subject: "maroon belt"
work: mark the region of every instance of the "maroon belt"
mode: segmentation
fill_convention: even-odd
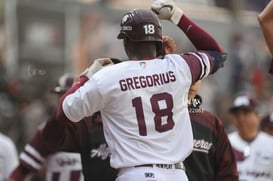
[[[185,168],[183,162],[179,162],[181,163],[169,164],[145,164],[133,166],[136,167],[156,167],[166,169],[180,169],[185,170]]]

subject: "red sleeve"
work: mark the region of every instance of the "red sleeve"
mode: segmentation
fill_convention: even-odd
[[[63,144],[65,136],[65,131],[66,127],[60,124],[60,122],[56,120],[56,116],[54,114],[47,122],[42,132],[43,136],[47,143],[47,146],[51,148],[55,148],[57,150]]]
[[[64,113],[62,106],[63,102],[66,97],[67,96],[73,93],[83,85],[89,80],[86,76],[81,76],[79,82],[78,82],[71,87],[62,97],[59,103],[58,102],[58,107],[56,115],[56,118],[55,119],[62,125],[66,126],[74,124],[74,123],[69,120]]]
[[[24,154],[25,154],[34,159],[35,160],[40,160],[41,163],[43,159],[44,158],[57,151],[57,147],[50,147],[48,146],[48,142],[43,135],[43,131],[44,127],[43,128],[39,128],[36,132],[34,136],[30,141],[25,147],[21,155]],[[37,157],[37,155],[38,153],[40,158],[41,156],[41,159]]]
[[[180,28],[185,34],[193,44],[197,50],[213,50],[223,53],[223,49],[221,47],[214,38],[199,26],[192,21],[184,14],[180,20],[181,21],[177,24]]]
[[[43,130],[43,136],[46,141],[46,146],[51,148],[51,150],[59,151],[74,152],[78,152],[78,147],[76,139],[76,135],[77,129],[79,123],[73,123],[73,125],[65,126],[60,124],[60,122],[55,119],[55,116],[52,116],[48,121],[45,126]]]
[[[69,152],[73,152],[77,153],[80,152],[79,137],[79,135],[78,137],[80,131],[79,129],[81,122],[78,122],[73,125],[66,128],[65,131],[64,139],[63,143],[59,149],[59,151]]]

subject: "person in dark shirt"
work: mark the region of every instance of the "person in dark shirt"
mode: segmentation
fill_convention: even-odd
[[[221,120],[214,114],[205,110],[201,108],[202,100],[201,96],[197,94],[200,88],[201,84],[201,79],[191,86],[189,92],[189,104],[188,108],[190,115],[191,122],[193,131],[193,139],[194,137],[193,152],[185,159],[184,164],[186,169],[186,173],[190,181],[235,181],[239,180],[238,177],[236,162],[228,137]]]
[[[186,169],[186,173],[190,181],[239,181],[238,175],[236,162],[234,154],[231,145],[224,127],[221,120],[214,114],[200,107],[202,103],[202,99],[200,95],[198,95],[201,85],[201,79],[194,84],[190,87],[188,95],[189,100],[188,109],[192,126],[194,142],[193,143],[193,152],[185,159],[184,164]],[[169,36],[165,36],[163,41],[167,43],[164,47],[165,54],[170,54],[176,52],[176,44],[173,38]]]
[[[188,109],[191,121],[193,131],[194,145],[193,152],[185,159],[184,164],[186,169],[186,173],[190,181],[238,181],[238,175],[236,162],[231,145],[224,127],[221,120],[214,114],[200,107],[202,103],[202,98],[198,93],[200,89],[201,83],[201,79],[194,84],[190,87],[188,96],[189,100]],[[176,52],[176,44],[173,38],[169,36],[164,36],[164,42],[166,42],[164,49],[165,54],[171,54]]]

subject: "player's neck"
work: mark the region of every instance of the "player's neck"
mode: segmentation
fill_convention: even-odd
[[[129,55],[129,58],[132,60],[147,60],[156,58],[156,52],[146,52],[142,51],[144,52],[135,54],[133,53]]]
[[[249,142],[249,143],[253,141],[257,136],[258,134],[258,130],[253,131],[251,132],[252,131],[246,132],[239,132],[240,137],[247,142]]]
[[[137,59],[141,60],[142,59],[153,58],[157,57],[156,43],[154,42],[133,42],[127,41],[125,45],[125,49],[128,57],[129,57],[129,59],[137,60]]]

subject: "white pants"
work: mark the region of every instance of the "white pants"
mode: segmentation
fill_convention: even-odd
[[[185,170],[181,169],[169,169],[153,167],[130,167],[128,168],[124,168],[120,169],[118,176],[116,180],[117,181],[188,181],[188,179],[185,173]]]

